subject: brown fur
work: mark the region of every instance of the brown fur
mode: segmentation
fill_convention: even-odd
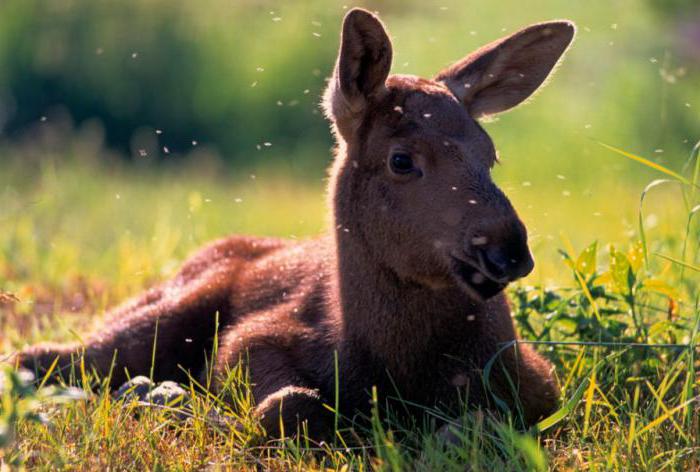
[[[573,38],[573,25],[562,21],[535,25],[483,48],[429,80],[408,76],[389,76],[392,45],[379,19],[358,8],[345,17],[338,64],[327,91],[324,104],[339,142],[332,170],[329,193],[334,229],[329,236],[303,242],[237,237],[217,241],[194,255],[175,277],[112,312],[111,322],[82,345],[40,345],[19,353],[18,364],[44,370],[57,356],[63,369],[84,349],[85,361],[103,375],[114,365],[111,380],[113,388],[126,380],[126,375],[148,374],[157,324],[155,378],[186,380],[185,371],[201,376],[206,356],[210,353],[219,315],[219,349],[214,367],[219,379],[242,358],[248,367],[257,411],[269,435],[279,435],[280,413],[287,432],[296,430],[298,420],[308,420],[312,436],[324,437],[333,423],[323,403],[334,404],[334,351],[339,363],[340,413],[349,416],[367,411],[373,385],[382,396],[399,396],[413,403],[457,410],[462,397],[478,407],[490,405],[481,370],[502,346],[517,339],[503,287],[509,281],[527,274],[532,268],[525,229],[508,200],[492,181],[489,172],[496,159],[493,143],[474,118],[506,110],[523,101],[541,85]],[[551,365],[525,344],[503,351],[489,381],[492,390],[512,405],[519,404],[528,423],[554,411],[559,393]],[[406,175],[393,172],[387,162],[399,151],[410,156],[416,170]]]

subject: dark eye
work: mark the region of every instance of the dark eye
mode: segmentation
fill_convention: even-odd
[[[390,156],[389,162],[391,171],[397,174],[407,174],[412,172],[417,169],[415,169],[412,158],[408,153],[402,152],[396,152]]]

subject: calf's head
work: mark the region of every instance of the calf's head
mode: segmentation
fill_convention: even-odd
[[[567,21],[555,21],[533,25],[485,46],[429,79],[406,75],[389,75],[392,57],[391,42],[380,20],[366,10],[354,9],[345,16],[338,61],[324,98],[325,109],[333,124],[339,147],[331,181],[331,193],[338,239],[349,237],[363,244],[373,259],[403,279],[438,288],[457,284],[475,299],[486,299],[501,291],[508,282],[528,274],[533,267],[525,228],[508,199],[492,180],[490,172],[497,159],[493,142],[478,122],[479,118],[508,110],[527,99],[545,80],[574,37],[574,25]]]

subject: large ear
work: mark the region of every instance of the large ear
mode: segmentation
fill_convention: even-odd
[[[365,110],[368,103],[386,91],[385,82],[389,74],[392,60],[392,45],[383,25],[376,16],[365,10],[356,8],[346,14],[343,24],[340,49],[334,73],[330,81],[324,97],[324,106],[327,113],[340,127],[343,122],[358,116]]]
[[[434,80],[443,81],[452,92],[468,109],[471,115],[476,118],[505,111],[523,102],[541,86],[570,44],[575,34],[575,25],[569,21],[552,21],[529,26],[509,36],[502,38],[483,47],[439,73]]]

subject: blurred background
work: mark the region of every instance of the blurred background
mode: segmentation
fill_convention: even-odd
[[[539,266],[532,280],[556,282],[562,269],[556,249],[569,240],[578,249],[594,240],[624,244],[636,237],[640,190],[659,174],[600,147],[599,140],[681,171],[700,133],[700,4],[695,0],[486,1],[442,0],[435,2],[387,0],[369,2],[229,0],[3,0],[0,4],[0,260],[0,282],[11,288],[25,278],[58,283],[77,276],[134,282],[125,284],[126,293],[171,271],[185,254],[206,240],[234,231],[303,238],[325,228],[324,181],[333,141],[317,104],[335,59],[341,18],[349,7],[362,6],[378,12],[390,30],[395,46],[393,72],[430,76],[477,47],[530,23],[565,17],[578,24],[578,38],[550,83],[531,103],[485,124],[498,146],[502,162],[494,176],[512,198],[529,227]],[[672,185],[654,190],[643,215],[650,233],[683,233],[669,198],[678,198]]]

